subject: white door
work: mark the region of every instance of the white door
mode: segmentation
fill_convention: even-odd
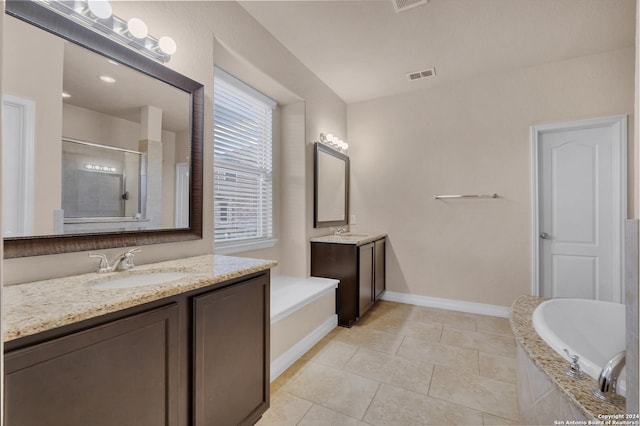
[[[538,294],[547,297],[563,297],[593,299],[618,302],[622,302],[622,248],[623,216],[626,212],[626,117],[615,117],[555,125],[534,127],[534,142],[537,146],[537,214],[538,222],[536,231],[539,279]]]
[[[176,163],[176,170],[175,201],[175,228],[189,228],[189,167],[188,163]]]
[[[2,180],[3,184],[2,193],[2,209],[3,225],[2,236],[6,237],[27,236],[32,235],[33,203],[34,144],[35,112],[35,105],[31,100],[9,95],[2,95]]]

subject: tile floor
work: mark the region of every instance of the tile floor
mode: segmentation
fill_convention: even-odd
[[[465,424],[470,425],[517,425],[519,419],[516,390],[516,345],[507,319],[477,315],[382,301],[377,304],[352,329],[337,327],[271,384],[271,406],[257,426],[316,425],[357,425],[402,426]]]

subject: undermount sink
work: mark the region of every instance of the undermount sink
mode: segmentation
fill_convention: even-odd
[[[89,283],[92,288],[100,290],[118,289],[131,288],[152,285],[156,285],[179,280],[190,275],[190,273],[181,271],[136,271],[121,273],[127,275],[120,275],[116,274],[110,277],[98,278]]]

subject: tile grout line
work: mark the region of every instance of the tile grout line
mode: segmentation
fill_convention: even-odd
[[[314,402],[306,400],[307,399],[301,398],[302,399],[306,401],[311,402],[312,405],[308,408],[302,416],[295,424],[296,426],[299,425],[309,412],[310,412],[314,405],[316,405]]]
[[[378,387],[375,392],[369,403],[362,416],[359,420],[364,422],[364,419],[377,395],[383,383],[378,381]]]

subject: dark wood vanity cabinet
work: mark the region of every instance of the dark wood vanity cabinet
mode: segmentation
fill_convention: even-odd
[[[351,244],[327,242],[311,242],[311,275],[319,277],[332,278],[340,280],[336,294],[336,312],[338,316],[338,324],[342,326],[351,327],[381,296],[385,289],[385,237],[362,244]]]
[[[55,426],[86,425],[106,426],[132,424],[141,425],[178,425],[178,377],[180,369],[178,351],[178,308],[176,304],[170,305],[134,315],[6,354],[5,359],[5,424],[18,426],[43,425]]]
[[[385,238],[374,241],[374,300],[378,301],[386,288],[386,268],[385,264],[386,260],[386,239]]]
[[[125,425],[148,426],[202,426],[253,425],[268,407],[270,374],[269,369],[269,272],[262,272],[132,308],[7,342],[5,346],[5,376],[4,425],[9,426],[102,426]]]
[[[269,282],[264,280],[258,283],[254,280],[239,284],[198,296],[193,299],[194,320],[194,356],[195,426],[254,424],[269,405],[269,361],[269,327],[270,323],[269,304]]]

